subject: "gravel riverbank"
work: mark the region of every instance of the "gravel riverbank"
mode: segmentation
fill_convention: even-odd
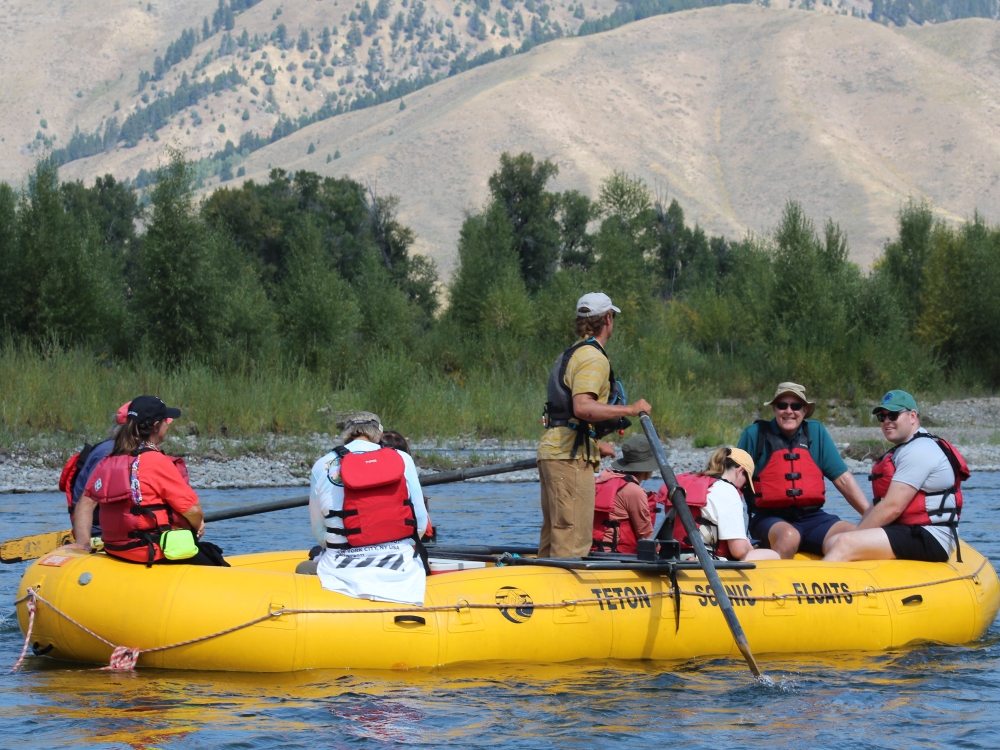
[[[331,436],[315,434],[309,437],[279,438],[272,436],[250,442],[233,439],[200,439],[194,436],[172,438],[165,447],[168,453],[185,456],[195,489],[307,486],[312,463],[330,449],[334,440]],[[924,414],[930,430],[958,445],[973,471],[1000,471],[1000,398],[980,398],[944,402],[927,407]],[[507,442],[456,438],[447,440],[416,442],[411,446],[423,473],[469,465],[513,461],[534,456],[536,444],[530,441]],[[56,491],[66,451],[20,449],[0,456],[0,492],[27,492]],[[852,472],[865,475],[886,445],[877,426],[830,426],[829,430]],[[701,470],[713,448],[694,448],[689,438],[665,440],[668,457],[675,472]],[[536,471],[522,471],[474,481],[537,481]]]

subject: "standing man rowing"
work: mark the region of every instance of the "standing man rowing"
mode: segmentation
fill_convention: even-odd
[[[652,409],[644,399],[625,405],[624,391],[614,377],[605,347],[613,331],[615,316],[620,311],[606,294],[596,292],[586,294],[577,301],[575,327],[579,340],[560,354],[550,374],[546,407],[546,430],[541,440],[537,456],[541,488],[541,503],[543,518],[539,547],[539,557],[578,558],[586,556],[591,548],[595,502],[595,471],[603,456],[614,457],[613,445],[597,439],[629,425],[627,418]]]

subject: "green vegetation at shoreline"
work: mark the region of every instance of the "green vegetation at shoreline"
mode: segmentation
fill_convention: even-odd
[[[9,448],[40,434],[93,438],[104,434],[119,403],[141,392],[154,393],[185,410],[175,433],[248,438],[336,433],[343,413],[360,408],[377,410],[386,424],[415,439],[467,437],[537,439],[547,372],[560,350],[572,342],[572,309],[579,294],[601,288],[622,308],[608,352],[630,396],[649,399],[661,434],[691,436],[702,446],[730,440],[780,380],[802,381],[820,402],[823,418],[828,400],[862,420],[865,404],[893,386],[928,395],[989,392],[1000,380],[1000,230],[975,217],[957,228],[936,221],[926,203],[901,207],[898,232],[867,275],[848,259],[847,239],[832,220],[819,227],[792,201],[770,237],[714,238],[686,222],[680,204],[658,200],[642,181],[619,172],[607,177],[596,197],[546,189],[559,168],[528,154],[504,155],[489,182],[490,200],[462,223],[455,277],[442,289],[432,262],[410,253],[414,235],[396,216],[398,201],[350,180],[274,170],[268,183],[220,190],[196,205],[189,166],[178,154],[162,172],[146,209],[132,190],[106,176],[92,186],[59,182],[55,164],[42,161],[22,195],[0,185],[0,329],[0,448]],[[719,399],[732,399],[740,408],[719,408]]]

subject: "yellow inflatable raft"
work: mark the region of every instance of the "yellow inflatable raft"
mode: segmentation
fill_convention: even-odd
[[[183,566],[146,567],[118,562],[105,556],[60,550],[37,561],[26,571],[19,588],[18,617],[23,633],[29,628],[29,599],[36,608],[29,641],[34,653],[77,662],[107,664],[115,646],[138,650],[138,666],[176,669],[281,672],[320,668],[403,669],[492,660],[547,663],[586,659],[681,659],[739,656],[721,612],[709,596],[705,576],[693,563],[676,565],[674,571],[562,569],[535,564],[491,565],[430,576],[423,608],[359,600],[322,590],[318,577],[293,574],[305,552],[279,552],[232,557],[230,569]],[[960,645],[978,639],[992,623],[1000,605],[1000,583],[988,560],[963,543],[963,561],[941,564],[895,561],[835,564],[804,558],[719,570],[755,654],[889,649],[923,641]]]

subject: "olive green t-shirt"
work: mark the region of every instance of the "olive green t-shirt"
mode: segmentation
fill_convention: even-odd
[[[594,346],[582,346],[575,351],[568,362],[564,379],[573,396],[584,393],[597,394],[597,400],[606,403],[610,395],[610,363],[607,357]],[[537,459],[570,459],[577,432],[569,427],[554,427],[545,430],[540,442]],[[590,439],[590,460],[595,464],[599,464],[600,459],[597,441]],[[576,458],[585,458],[587,453],[584,445],[577,450]]]

